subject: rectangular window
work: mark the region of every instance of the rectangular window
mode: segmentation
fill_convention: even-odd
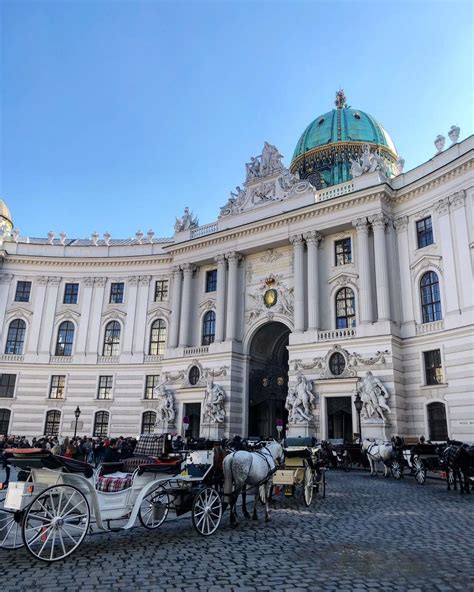
[[[433,236],[432,223],[431,216],[427,216],[429,217],[423,219],[416,222],[417,242],[418,248],[422,248],[434,243]]]
[[[444,375],[442,366],[441,361],[441,354],[439,349],[428,351],[423,353],[424,358],[425,374],[426,385],[444,384]]]
[[[118,283],[112,283],[111,285],[110,298],[110,303],[118,304],[123,303],[124,295],[124,285],[123,281]]]
[[[78,300],[78,296],[79,284],[77,283],[66,283],[65,286],[63,304],[77,304]]]
[[[160,301],[164,301],[168,300],[168,280],[157,280],[155,283],[155,289],[154,300],[155,302]]]
[[[18,302],[29,302],[30,298],[31,288],[31,281],[18,281],[16,286],[15,301]]]
[[[352,262],[351,238],[346,238],[344,239],[335,241],[335,261],[337,266],[348,264]]]
[[[144,398],[147,399],[153,399],[154,397],[154,390],[157,385],[158,387],[160,375],[147,375],[146,378]]]
[[[16,381],[16,374],[0,374],[0,398],[11,398],[14,396],[14,392]]]
[[[66,376],[62,375],[53,375],[51,378],[51,382],[49,396],[50,399],[63,399],[64,397]]]
[[[112,399],[113,380],[113,376],[100,376],[99,378],[98,399]]]
[[[217,269],[215,269],[206,272],[206,292],[212,292],[216,291],[217,287]]]

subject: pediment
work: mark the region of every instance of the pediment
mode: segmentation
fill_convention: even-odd
[[[125,312],[119,309],[112,309],[102,313],[102,321],[105,322],[112,320],[121,320],[123,323],[127,315]]]
[[[64,309],[60,311],[58,311],[55,316],[57,320],[59,318],[66,320],[68,320],[68,319],[77,321],[80,317],[81,315],[78,311],[71,309]]]
[[[331,292],[337,288],[349,286],[358,287],[358,277],[359,277],[357,273],[345,270],[340,272],[328,279],[328,283],[331,287]]]
[[[435,268],[441,275],[443,274],[442,261],[442,257],[438,255],[426,254],[419,258],[409,266],[413,274],[422,269]]]
[[[161,306],[156,306],[152,307],[148,310],[147,315],[149,317],[162,316],[167,318],[170,314],[169,310]]]
[[[32,310],[19,306],[11,309],[7,311],[5,317],[7,321],[14,318],[20,318],[26,321],[30,319],[33,314]]]

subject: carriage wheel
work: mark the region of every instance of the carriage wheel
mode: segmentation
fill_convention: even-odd
[[[313,490],[314,486],[313,479],[313,472],[309,464],[305,469],[303,483],[303,496],[306,507],[308,507],[311,505],[313,498]]]
[[[166,519],[169,511],[170,499],[166,489],[162,486],[157,487],[144,496],[143,500],[139,508],[138,514],[139,520],[143,527],[152,530],[160,527]]]
[[[33,502],[26,509],[22,527],[23,542],[31,554],[42,561],[51,562],[58,561],[73,553],[82,542],[89,529],[90,521],[90,512],[89,505],[85,496],[78,488],[64,484],[50,487],[34,498]]]
[[[403,468],[401,464],[398,460],[393,460],[391,464],[391,473],[393,477],[397,480],[401,479],[401,478],[403,474]]]
[[[415,471],[415,477],[418,483],[422,485],[425,483],[426,477],[426,468],[423,462],[424,461],[418,460],[420,459],[415,459],[413,463],[413,464]]]
[[[22,513],[3,509],[0,512],[0,548],[10,550],[17,549],[23,546],[23,542],[21,534],[21,523]]]
[[[449,468],[448,471],[447,479],[450,486],[454,486],[455,480],[454,476],[454,472],[452,468]]]
[[[216,531],[220,524],[222,518],[223,510],[221,497],[217,491],[210,487],[205,487],[197,494],[193,502],[192,509],[192,518],[193,524],[198,533],[204,536],[212,535]]]
[[[352,460],[348,452],[346,452],[343,456],[342,463],[342,467],[344,471],[348,472],[351,470],[352,466]]]
[[[314,486],[315,490],[319,497],[323,498],[324,499],[325,498],[326,482],[325,473],[325,469],[320,469],[320,472],[315,472],[314,477]]]

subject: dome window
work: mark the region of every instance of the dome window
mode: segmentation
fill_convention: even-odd
[[[325,120],[324,118],[320,118],[319,122],[318,120],[318,125],[322,125],[323,124]]]
[[[360,120],[361,118],[360,113],[356,112],[355,111],[354,116],[357,120]]]

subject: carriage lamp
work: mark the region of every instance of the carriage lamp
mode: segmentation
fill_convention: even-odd
[[[77,426],[79,418],[81,414],[81,410],[80,410],[79,406],[77,406],[74,412],[75,419],[74,438],[76,438],[77,430]]]
[[[363,404],[359,392],[357,392],[355,396],[354,405],[356,409],[358,416],[358,421],[359,437],[360,443],[362,443],[361,424],[361,412]]]

